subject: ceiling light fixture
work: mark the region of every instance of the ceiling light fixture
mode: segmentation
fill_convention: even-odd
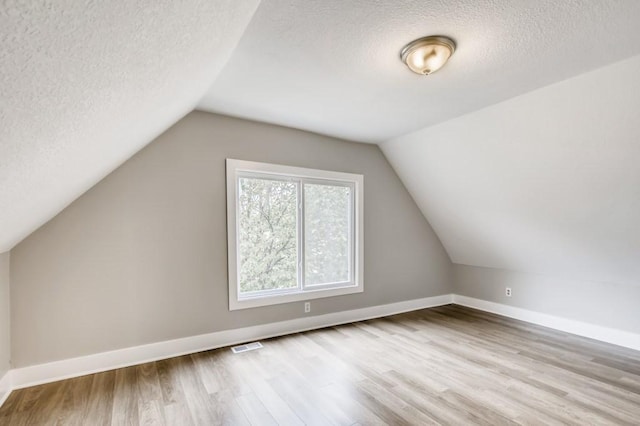
[[[401,60],[408,66],[410,70],[418,74],[424,75],[428,75],[440,69],[454,53],[456,46],[453,40],[444,36],[428,36],[413,41],[404,47],[401,52]]]

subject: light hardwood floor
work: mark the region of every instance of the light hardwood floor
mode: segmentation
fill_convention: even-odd
[[[640,352],[633,351],[462,307],[451,305],[278,338],[265,340],[263,349],[235,355],[227,348],[180,357],[15,391],[0,410],[0,425],[203,425],[226,424],[282,425],[469,424],[567,424],[584,425],[607,424],[640,425]]]

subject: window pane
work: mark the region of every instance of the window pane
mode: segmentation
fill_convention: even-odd
[[[238,214],[239,232],[238,238],[240,263],[239,271],[240,293],[265,290],[297,288],[297,277],[297,186],[294,182],[254,178],[239,178],[239,210]]]
[[[349,267],[351,252],[350,232],[351,212],[351,188],[343,186],[337,186],[317,184],[304,184],[305,238],[305,285],[314,285],[350,281]]]

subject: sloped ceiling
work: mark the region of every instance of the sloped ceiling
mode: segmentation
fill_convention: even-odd
[[[178,2],[169,0],[67,0],[43,1],[5,1],[0,4],[0,251],[6,251],[73,200],[193,108],[227,61],[258,5],[259,0],[187,0]]]
[[[193,108],[279,124],[363,142],[379,143],[437,232],[454,262],[615,282],[638,282],[640,200],[638,104],[640,65],[640,48],[640,2],[633,0],[582,1],[478,0],[317,1],[291,0],[257,0],[171,1],[167,0],[111,1],[41,1],[0,3],[0,252],[5,252]],[[398,52],[409,41],[428,34],[450,35],[459,46],[449,65],[429,78],[411,74],[400,61]],[[627,60],[591,73],[579,75],[622,60]]]
[[[270,0],[262,3],[229,62],[209,92],[198,105],[200,109],[299,128],[363,142],[381,142],[478,109],[526,92],[640,53],[640,2],[633,0],[568,1],[546,0],[401,0],[394,1],[346,0]],[[445,69],[428,77],[414,75],[399,61],[399,52],[405,44],[416,38],[434,34],[445,34],[456,40],[458,49]]]
[[[640,55],[615,64],[532,92],[484,109],[385,143],[381,147],[437,233],[455,263],[553,275],[602,282],[640,285],[640,97]]]
[[[360,141],[379,143],[441,239],[452,260],[457,263],[610,282],[640,283],[640,120],[636,119],[640,106],[640,58],[629,59],[640,53],[640,1],[559,1],[551,0],[407,1],[400,2],[272,0],[261,5],[225,69],[199,104],[201,109],[290,126]],[[410,73],[397,57],[403,45],[416,38],[432,34],[445,34],[457,40],[458,50],[444,69],[426,78]],[[621,60],[627,61],[594,71]]]

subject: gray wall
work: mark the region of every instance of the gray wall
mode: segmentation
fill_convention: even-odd
[[[312,301],[312,311],[315,315],[449,293],[451,263],[441,244],[377,146],[346,142],[310,133],[194,111],[186,117],[11,251],[12,356],[14,368],[148,343],[304,316],[302,302],[229,312],[227,290],[225,163],[226,157],[364,174],[365,183],[365,293]]]
[[[0,253],[0,380],[11,367],[10,362],[11,357],[10,348],[10,286],[9,282],[10,274],[10,252]],[[0,389],[0,397],[5,390],[6,389]]]
[[[638,304],[640,300],[640,286],[574,280],[563,278],[522,273],[496,269],[454,264],[453,270],[454,293],[462,295],[504,304],[585,322],[633,332],[640,333],[640,312]],[[512,297],[505,297],[505,287],[512,287]]]

